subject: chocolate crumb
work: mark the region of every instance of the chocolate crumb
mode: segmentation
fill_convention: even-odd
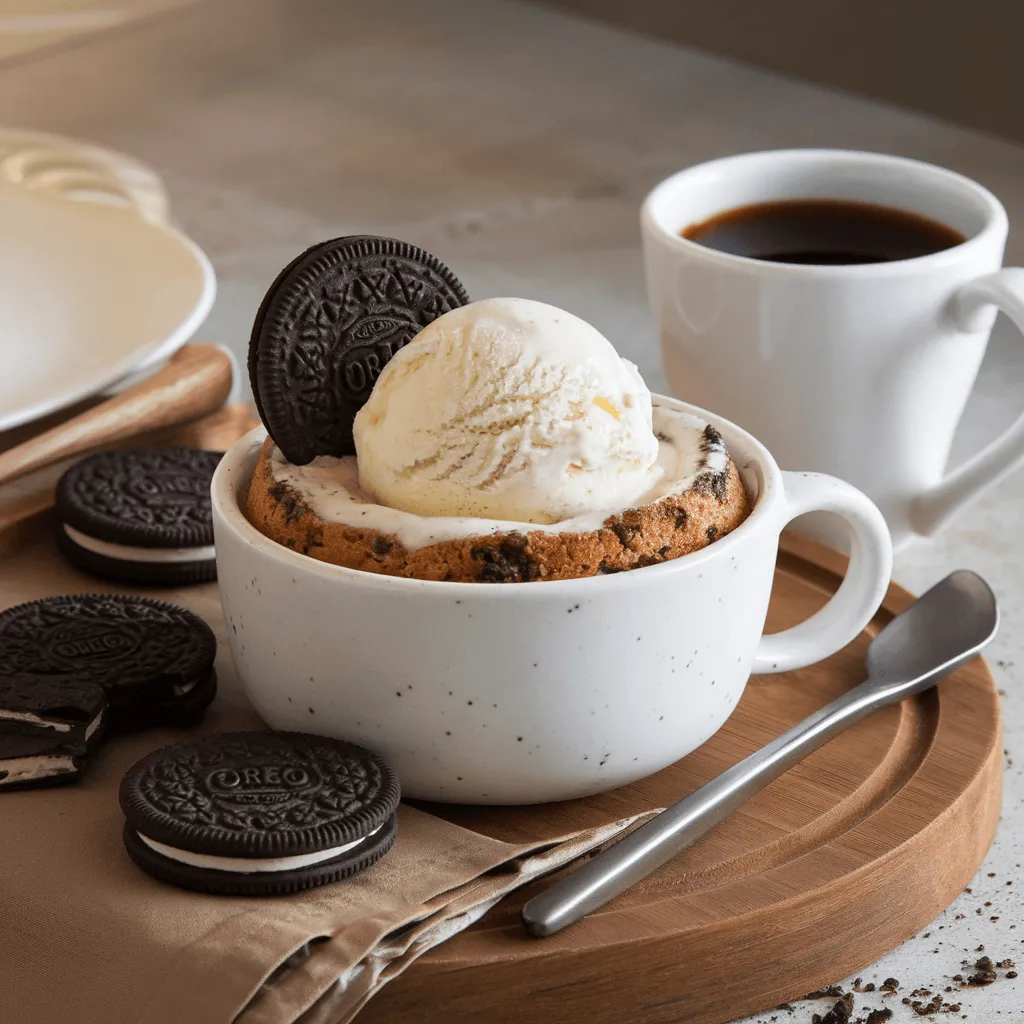
[[[827,987],[806,994],[802,999],[809,1000],[816,1000],[829,998],[834,999],[841,997],[845,994],[841,986],[836,983]]]
[[[726,492],[727,480],[727,473],[723,472],[716,473],[704,472],[695,477],[691,486],[693,490],[699,493],[713,496],[720,502],[724,501]]]
[[[496,546],[481,545],[472,549],[471,556],[474,560],[484,563],[477,577],[480,582],[529,582],[539,578],[539,571],[536,561],[527,551],[527,538],[517,533],[511,533]]]
[[[387,555],[393,549],[393,542],[382,536],[378,536],[373,540],[372,547],[373,551],[376,555],[383,556]]]
[[[269,495],[283,510],[286,524],[291,525],[303,517],[307,510],[306,506],[302,503],[291,489],[285,483],[278,481],[269,490]]]
[[[1012,970],[1007,972],[1006,977],[1009,979],[1015,979],[1018,977],[1018,973],[1014,970]]]
[[[983,956],[976,961],[974,965],[976,972],[968,977],[966,983],[966,987],[982,987],[993,983],[997,978],[993,963],[989,957]]]
[[[893,993],[899,990],[900,986],[900,982],[891,976],[883,981],[880,987],[883,992]]]
[[[862,1024],[883,1024],[892,1018],[892,1010],[886,1008],[880,1009],[872,1010]]]
[[[709,525],[706,531],[706,535],[709,542],[713,542],[717,539],[718,535],[717,527],[713,525]]]
[[[833,1005],[833,1006],[824,1016],[816,1013],[812,1015],[812,1024],[850,1024],[854,1005],[853,994],[847,993]]]
[[[651,555],[644,555],[639,557],[636,564],[638,568],[648,567],[652,565],[661,564],[665,559],[664,554],[659,552],[659,554]]]
[[[641,531],[641,527],[637,525],[629,524],[620,521],[611,523],[610,528],[617,538],[623,548],[630,548],[637,536]]]
[[[686,510],[678,509],[675,513],[675,529],[682,529],[686,527],[688,516]]]

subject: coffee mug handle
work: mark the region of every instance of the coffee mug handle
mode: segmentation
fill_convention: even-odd
[[[945,523],[957,510],[982,490],[1010,473],[1024,458],[1024,413],[1006,431],[966,462],[943,478],[941,482],[913,502],[910,512],[911,526],[917,534],[929,536]],[[964,331],[976,332],[987,328],[992,306],[1005,313],[1020,331],[1024,334],[1024,268],[1005,268],[992,274],[977,278],[958,289],[953,301],[953,313]]]
[[[754,674],[786,671],[803,667],[826,658],[856,638],[878,609],[889,585],[892,568],[892,543],[884,518],[875,505],[860,491],[841,480],[825,474],[796,472],[782,472],[785,494],[784,524],[807,512],[824,511],[835,513],[845,519],[852,531],[851,553],[847,572],[840,587],[824,607],[802,623],[777,633],[762,636],[751,670]]]

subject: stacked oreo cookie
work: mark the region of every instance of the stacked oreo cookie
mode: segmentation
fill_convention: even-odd
[[[123,450],[96,454],[81,460],[64,473],[58,485],[56,499],[57,539],[60,549],[75,566],[102,578],[147,585],[177,585],[212,581],[216,576],[210,490],[212,475],[223,453],[189,448]]]
[[[192,613],[169,603],[141,597],[91,594],[54,597],[19,605],[0,613],[0,789],[68,782],[84,771],[94,750],[109,731],[128,731],[164,725],[187,726],[197,723],[217,693],[213,665],[217,642],[207,623]]]
[[[286,894],[346,878],[372,865],[389,851],[396,837],[399,784],[392,770],[380,757],[354,744],[301,733],[249,732],[214,735],[164,748],[144,757],[128,771],[120,787],[120,803],[126,817],[124,840],[128,853],[145,872],[172,885],[211,893],[249,896]]]

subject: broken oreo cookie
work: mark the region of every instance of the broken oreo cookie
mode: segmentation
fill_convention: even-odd
[[[211,479],[223,453],[189,448],[116,450],[89,456],[65,471],[58,485],[56,498],[57,538],[61,550],[75,566],[100,577],[143,584],[169,585],[210,581],[216,577],[210,491]]]
[[[22,731],[34,735],[68,735],[78,732],[86,741],[100,733],[105,723],[108,701],[102,688],[95,684],[74,679],[56,679],[22,674],[0,677],[0,728],[12,732]]]
[[[470,301],[463,285],[443,263],[422,249],[394,239],[363,235],[338,238],[313,246],[290,263],[276,279],[259,307],[251,335],[248,363],[253,393],[264,425],[286,458],[295,465],[304,465],[319,455],[353,455],[352,423],[387,361],[425,326],[443,314]]]
[[[124,841],[128,853],[144,871],[169,884],[216,894],[253,896],[291,893],[349,877],[380,859],[393,845],[397,828],[396,811],[401,792],[393,772],[380,757],[352,743],[299,733],[245,732],[214,735],[156,750],[130,768],[120,786],[120,802],[126,818]]]
[[[0,726],[0,790],[47,786],[75,781],[84,770],[93,749],[98,743],[98,736],[87,741],[80,733],[62,734],[46,734],[46,730],[39,730],[34,734],[18,731],[9,731],[7,727]]]
[[[111,725],[124,730],[163,725],[185,726],[197,722],[217,692],[213,668],[217,642],[210,628],[201,618],[178,606],[145,597],[94,594],[53,597],[18,605],[0,613],[0,680],[20,675],[50,683],[90,683],[101,687],[107,695]]]
[[[74,780],[82,773],[90,756],[101,740],[105,729],[108,704],[104,691],[94,684],[65,679],[55,680],[26,675],[0,677],[0,790],[57,784]]]

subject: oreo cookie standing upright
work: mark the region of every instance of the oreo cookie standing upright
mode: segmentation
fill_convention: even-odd
[[[143,597],[92,594],[53,597],[18,605],[0,613],[0,677],[23,675],[45,682],[75,681],[100,686],[108,696],[110,725],[125,730],[162,725],[186,726],[198,721],[217,692],[213,666],[217,642],[209,626],[192,612],[169,603]]]
[[[271,895],[286,894],[346,878],[368,867],[386,854],[395,840],[400,790],[393,771],[380,757],[352,743],[299,733],[251,732],[214,735],[160,749],[139,760],[126,774],[120,787],[120,803],[126,817],[124,840],[128,853],[144,871],[163,881],[186,888],[226,895]]]
[[[122,450],[95,454],[76,463],[61,476],[56,495],[57,540],[62,551],[75,566],[100,577],[142,584],[176,585],[214,580],[216,573],[210,490],[213,473],[223,453],[184,448]]]
[[[263,423],[285,457],[294,465],[306,464],[319,455],[353,455],[352,423],[387,361],[432,320],[470,301],[463,285],[440,260],[416,246],[395,239],[361,235],[333,239],[313,246],[290,263],[272,284],[257,313],[250,342],[248,365],[253,392]]]

